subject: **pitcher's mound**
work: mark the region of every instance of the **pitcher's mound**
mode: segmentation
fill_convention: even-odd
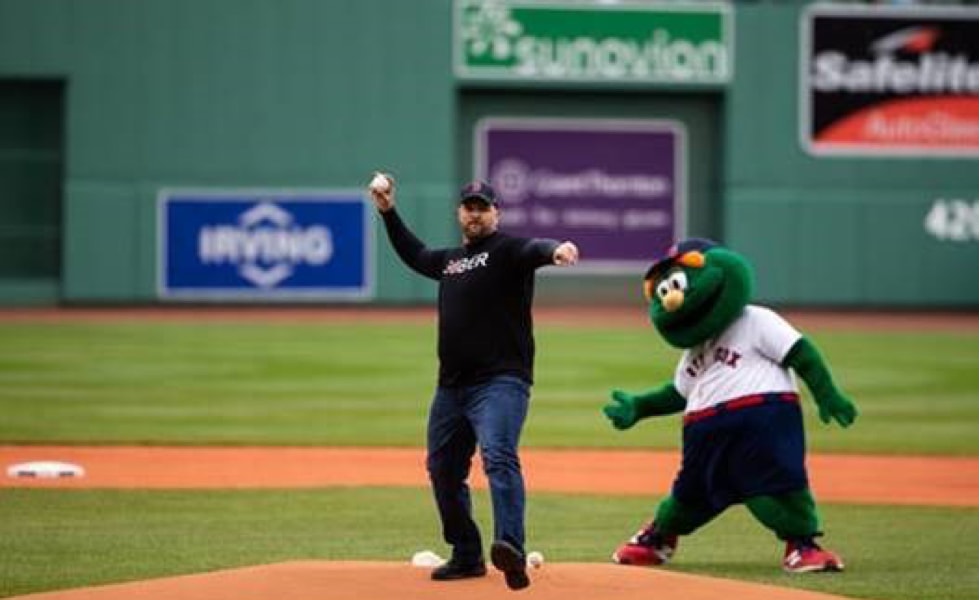
[[[26,600],[190,600],[379,600],[387,599],[408,600],[486,600],[510,597],[501,575],[493,570],[486,578],[449,582],[433,582],[428,577],[428,570],[400,563],[303,561],[227,570],[217,572],[22,596]],[[598,598],[614,598],[621,600],[715,600],[719,598],[751,598],[755,600],[842,600],[838,596],[645,568],[626,567],[609,564],[553,563],[531,571],[532,586],[515,594],[514,599],[591,600]]]

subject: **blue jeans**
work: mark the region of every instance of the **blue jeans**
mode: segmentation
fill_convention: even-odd
[[[467,482],[473,456],[478,444],[490,487],[494,525],[494,539],[506,541],[523,553],[525,540],[525,489],[518,453],[519,438],[527,415],[530,391],[530,385],[519,377],[503,375],[475,385],[457,388],[437,387],[430,410],[427,434],[427,468],[442,524],[444,540],[453,547],[453,558],[466,562],[476,561],[483,556],[480,532],[472,517],[470,489]]]

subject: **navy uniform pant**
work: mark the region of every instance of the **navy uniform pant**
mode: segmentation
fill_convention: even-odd
[[[772,394],[763,404],[735,411],[720,410],[717,415],[685,426],[682,467],[674,482],[672,492],[658,507],[656,519],[658,529],[665,533],[687,535],[704,525],[731,505],[744,503],[758,520],[783,540],[804,539],[820,535],[820,519],[810,490],[805,464],[805,437],[800,407],[797,401],[787,402]]]
[[[494,539],[506,541],[523,553],[525,542],[525,488],[518,452],[518,443],[528,411],[530,384],[515,376],[503,375],[475,385],[459,387],[437,387],[430,410],[427,433],[427,468],[440,517],[445,541],[453,547],[453,558],[466,562],[475,561],[483,557],[481,535],[473,518],[470,490],[467,482],[473,457],[478,446],[490,488],[494,527]]]

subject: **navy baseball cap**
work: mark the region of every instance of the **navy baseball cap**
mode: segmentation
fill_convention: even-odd
[[[481,180],[476,180],[467,184],[461,188],[459,197],[461,203],[471,200],[480,200],[489,205],[494,205],[498,202],[495,191],[489,183]]]
[[[643,278],[646,280],[659,275],[673,266],[678,258],[689,252],[704,252],[720,244],[709,239],[701,238],[688,238],[672,245],[661,258],[657,259],[650,267]]]

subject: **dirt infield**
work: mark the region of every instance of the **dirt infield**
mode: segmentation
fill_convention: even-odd
[[[62,461],[80,465],[87,471],[83,479],[49,479],[9,478],[0,479],[0,487],[36,487],[169,489],[302,488],[340,486],[427,486],[423,450],[410,448],[299,448],[0,446],[0,466],[32,461]],[[931,457],[895,457],[852,455],[809,455],[808,464],[813,489],[822,502],[911,505],[977,506],[978,466],[977,458]],[[680,460],[677,452],[593,450],[559,450],[525,449],[521,456],[529,490],[577,493],[637,495],[659,495],[668,491]],[[478,464],[474,466],[473,487],[486,489],[486,481]]]

